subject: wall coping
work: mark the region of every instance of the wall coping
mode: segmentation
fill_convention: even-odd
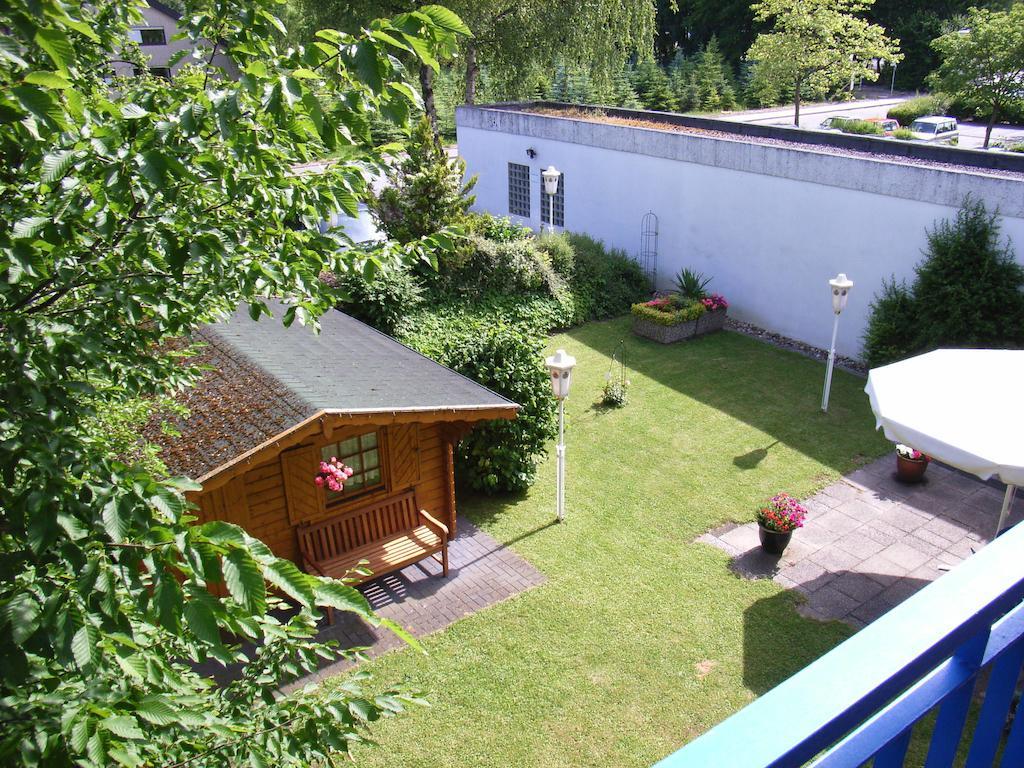
[[[735,130],[736,138],[608,123],[523,111],[532,106],[558,106],[550,103],[456,107],[456,126],[569,143],[789,179],[958,208],[967,196],[975,197],[1005,216],[1024,218],[1024,179],[995,175],[999,170],[962,167],[938,167],[900,162],[900,158],[883,154],[871,156],[829,153],[814,148],[820,140],[806,147],[781,146],[757,140]],[[671,115],[687,120],[679,126],[702,120],[701,126],[718,132],[721,124],[736,126],[734,122]],[[662,114],[610,109],[609,113],[628,112],[636,118],[663,118]],[[843,137],[868,142],[882,141],[865,137]],[[973,152],[969,150],[944,150],[955,153]]]

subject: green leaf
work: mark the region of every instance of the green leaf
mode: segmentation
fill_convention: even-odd
[[[138,722],[133,716],[127,715],[120,715],[106,718],[100,722],[100,726],[106,730],[122,738],[131,739],[144,739],[145,735],[139,727]]]
[[[40,613],[40,608],[33,596],[26,592],[19,592],[8,603],[5,607],[5,618],[10,628],[14,642],[20,645],[35,633],[38,627],[38,620]]]
[[[316,588],[316,604],[354,613],[376,624],[380,621],[375,617],[365,596],[356,589],[337,580],[321,579]]]
[[[160,512],[170,518],[176,519],[186,510],[186,504],[183,498],[179,494],[168,488],[161,486],[149,499],[150,503]]]
[[[376,48],[368,42],[362,41],[356,47],[354,62],[358,76],[375,94],[379,94],[383,88],[384,67],[378,56]]]
[[[226,544],[244,545],[245,541],[245,534],[239,526],[219,520],[215,520],[204,524],[199,527],[199,534],[213,543]]]
[[[65,89],[71,87],[71,83],[64,77],[54,72],[42,71],[36,71],[27,74],[24,79],[25,82],[53,89]]]
[[[244,605],[254,613],[261,614],[266,611],[266,585],[258,566],[246,550],[236,548],[231,550],[222,562],[222,569],[229,592],[236,601]]]
[[[104,506],[102,510],[102,518],[105,531],[112,541],[117,542],[122,542],[126,534],[127,527],[127,523],[121,515],[119,502],[119,498],[111,498]]]
[[[175,710],[164,696],[157,695],[150,695],[143,698],[135,709],[139,717],[157,725],[165,725],[176,722],[178,719]]]
[[[438,5],[427,5],[417,9],[419,13],[427,16],[438,26],[451,32],[462,35],[471,36],[471,32],[468,26],[464,23],[460,17],[448,8]]]
[[[75,660],[79,667],[83,669],[92,665],[96,657],[99,632],[93,625],[87,622],[77,630],[72,639],[71,646]]]
[[[184,612],[186,624],[196,637],[209,644],[217,646],[221,645],[220,631],[213,613],[209,607],[197,600],[191,600],[185,605]]]
[[[292,562],[284,559],[276,559],[274,562],[265,567],[265,574],[268,581],[282,590],[291,597],[299,601],[303,606],[311,607],[315,600],[315,579],[304,573]]]
[[[22,53],[17,42],[13,37],[6,35],[0,35],[0,60],[5,60],[21,67],[28,67],[27,62],[19,55]]]
[[[54,28],[41,28],[35,34],[35,41],[49,56],[56,66],[58,71],[66,71],[67,67],[75,57],[74,49],[64,32]]]
[[[49,92],[32,85],[20,85],[10,89],[23,108],[45,124],[63,127],[66,123],[63,112],[58,102]]]
[[[300,79],[317,79],[321,76],[314,71],[306,68],[299,68],[292,71],[291,76]]]
[[[128,103],[121,106],[121,113],[124,118],[129,119],[139,119],[148,116],[150,113],[140,106],[134,103]]]
[[[47,217],[39,216],[23,218],[15,223],[12,232],[13,238],[34,238],[50,221]]]

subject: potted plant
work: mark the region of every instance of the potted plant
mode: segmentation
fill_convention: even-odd
[[[728,302],[721,294],[713,293],[704,297],[700,300],[705,309],[705,313],[699,318],[697,331],[698,335],[721,330],[724,326],[727,314]]]
[[[922,481],[929,462],[931,458],[919,451],[903,444],[896,444],[897,478],[901,481],[907,483],[918,483]]]
[[[786,493],[780,493],[770,499],[768,503],[757,510],[757,519],[762,550],[768,554],[781,555],[790,542],[794,530],[803,526],[807,511],[796,499]]]
[[[631,310],[633,317],[633,331],[638,335],[663,343],[672,343],[696,335],[698,319],[707,310],[699,301],[685,299],[679,293],[666,296],[658,297],[650,301],[632,305]]]

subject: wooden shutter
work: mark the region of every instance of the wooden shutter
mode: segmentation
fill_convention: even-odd
[[[293,525],[309,521],[323,514],[324,506],[322,489],[314,484],[319,458],[317,449],[312,446],[304,446],[281,453],[280,459],[289,519]]]
[[[393,492],[404,490],[419,482],[420,478],[419,429],[418,424],[407,424],[390,427],[387,431],[387,443],[389,451],[389,466],[391,482],[390,487]]]

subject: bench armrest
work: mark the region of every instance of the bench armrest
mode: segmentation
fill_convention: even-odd
[[[446,541],[449,535],[449,530],[447,526],[439,521],[424,510],[419,510],[419,514],[426,526],[435,530]]]
[[[300,552],[304,566],[308,572],[312,571],[321,576],[327,577],[327,575],[320,565],[309,557],[302,551],[300,545]]]

